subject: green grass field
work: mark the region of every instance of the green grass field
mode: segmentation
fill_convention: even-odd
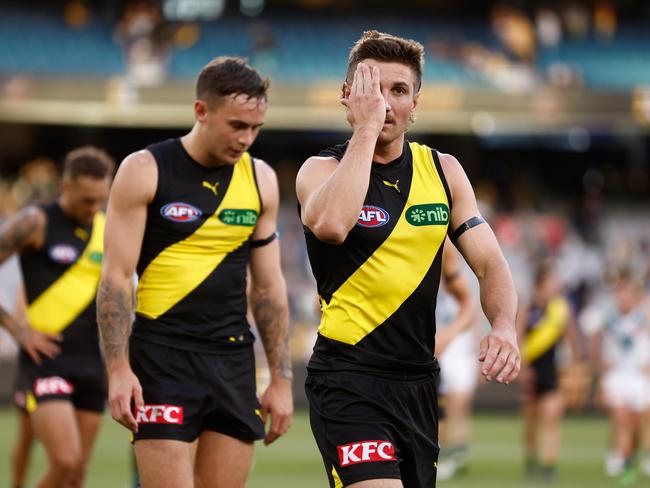
[[[437,484],[448,488],[510,488],[532,486],[548,486],[541,482],[533,483],[523,481],[520,436],[520,421],[519,417],[493,416],[477,416],[474,420],[471,447],[471,463],[469,471],[462,478]],[[306,488],[327,486],[323,468],[309,429],[307,415],[298,411],[291,431],[272,447],[257,447],[255,464],[248,483],[250,488]],[[552,486],[559,488],[606,488],[619,486],[617,482],[603,476],[602,464],[607,436],[607,420],[600,417],[568,418],[563,427],[564,437],[558,479]],[[86,486],[90,488],[124,488],[128,486],[129,472],[129,445],[127,432],[107,417],[99,437]],[[0,486],[9,486],[9,458],[16,427],[14,410],[0,409]],[[39,446],[34,454],[33,463],[30,474],[31,486],[44,465],[44,455]],[[638,478],[635,484],[627,485],[637,488],[650,486],[650,478]]]

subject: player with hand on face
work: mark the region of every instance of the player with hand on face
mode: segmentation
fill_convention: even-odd
[[[448,234],[479,279],[484,311],[493,328],[481,343],[479,358],[484,378],[507,384],[517,377],[520,362],[515,330],[516,294],[510,273],[494,235],[479,214],[474,193],[462,167],[455,157],[405,139],[420,96],[424,52],[420,43],[370,30],[352,47],[341,100],[353,132],[349,140],[308,159],[297,174],[296,188],[310,262],[321,300],[322,316],[306,383],[312,430],[323,459],[331,486],[376,487],[434,487],[439,446],[436,397],[435,306],[441,271],[443,244]]]

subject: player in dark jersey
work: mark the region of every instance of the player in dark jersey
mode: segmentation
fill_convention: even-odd
[[[99,324],[109,376],[109,401],[113,418],[134,432],[136,459],[144,488],[214,486],[243,487],[252,461],[254,440],[264,438],[267,445],[287,431],[292,420],[291,373],[287,344],[288,310],[285,281],[281,273],[276,227],[279,193],[275,172],[265,162],[251,157],[247,151],[257,136],[266,114],[268,82],[239,58],[221,57],[204,66],[197,81],[194,128],[183,137],[154,144],[127,157],[121,165],[109,200],[105,264],[98,299]],[[258,403],[256,394],[253,338],[246,317],[246,269],[250,268],[253,315],[263,342],[271,372],[271,382]],[[131,334],[131,279],[135,270],[139,275],[134,323]],[[272,419],[265,437],[264,426],[268,414]]]
[[[396,487],[434,487],[438,452],[435,384],[438,367],[433,354],[435,347],[435,304],[440,275],[443,243],[448,233],[479,279],[484,310],[493,330],[481,343],[479,358],[485,379],[509,384],[519,373],[519,355],[515,331],[516,295],[510,273],[492,231],[480,217],[472,188],[461,166],[454,157],[404,139],[420,95],[423,55],[420,43],[369,30],[351,50],[341,101],[354,133],[348,142],[308,159],[298,173],[296,185],[311,266],[316,279],[323,313],[306,384],[312,429],[322,455],[331,486]]]
[[[17,434],[14,443],[11,459],[11,488],[22,488],[25,484],[34,446],[36,441],[27,409],[27,399],[29,388],[23,371],[18,369],[14,385],[13,402],[18,414],[17,425]],[[27,316],[27,307],[24,286],[22,283],[17,287],[15,312],[14,319],[20,323],[28,323]]]
[[[465,473],[468,467],[468,443],[470,435],[470,422],[473,394],[478,382],[478,362],[474,359],[478,349],[478,337],[472,327],[475,323],[478,300],[472,291],[468,277],[462,267],[460,254],[447,238],[444,245],[441,279],[442,289],[437,298],[436,313],[436,331],[435,354],[440,363],[439,410],[439,435],[441,448],[437,474],[438,479],[448,479],[456,475]]]
[[[106,393],[105,378],[97,334],[95,296],[100,276],[103,251],[103,215],[100,211],[107,196],[115,163],[104,151],[88,146],[70,152],[65,159],[60,197],[53,204],[27,207],[9,219],[0,230],[0,261],[18,252],[27,298],[27,324],[17,324],[0,309],[1,321],[13,334],[22,348],[19,359],[21,386],[26,392],[25,404],[35,436],[44,444],[48,460],[48,468],[37,487],[81,486],[104,408]]]
[[[521,309],[518,315],[519,336],[522,341],[521,351],[524,366],[521,375],[524,417],[524,444],[526,464],[526,475],[531,478],[538,475],[550,481],[556,475],[556,463],[560,445],[560,427],[564,410],[564,400],[559,387],[558,369],[556,362],[556,349],[565,336],[570,336],[571,310],[568,302],[562,295],[562,286],[552,261],[542,261],[536,268],[534,280],[534,287],[529,304]],[[570,342],[575,357],[575,341]]]

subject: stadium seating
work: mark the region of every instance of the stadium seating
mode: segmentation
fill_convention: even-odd
[[[307,84],[324,81],[340,80],[345,67],[345,55],[359,35],[361,26],[387,31],[419,40],[428,47],[441,39],[460,39],[463,43],[474,42],[491,49],[499,48],[487,22],[452,19],[373,19],[349,17],[334,21],[319,16],[295,15],[264,19],[273,37],[272,47],[262,53],[254,52],[251,30],[255,22],[243,17],[225,17],[213,22],[199,23],[200,35],[196,43],[185,49],[171,48],[168,75],[173,79],[192,80],[202,65],[217,54],[229,54],[246,56],[281,83]],[[43,9],[23,9],[15,7],[4,11],[0,17],[0,76],[16,74],[85,77],[102,77],[125,73],[127,68],[122,48],[114,37],[115,22],[96,13],[87,27],[79,31],[66,25],[60,12]],[[620,27],[617,37],[607,42],[590,38],[583,40],[565,40],[556,48],[540,50],[537,68],[541,74],[551,65],[561,62],[579,71],[588,87],[610,89],[628,89],[641,84],[650,84],[650,63],[647,53],[650,42],[650,31],[639,26]],[[484,75],[455,60],[438,57],[429,49],[426,61],[424,77],[427,83],[454,84],[472,88],[490,88],[492,84]]]

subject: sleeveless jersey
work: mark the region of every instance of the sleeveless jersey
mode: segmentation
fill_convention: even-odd
[[[158,170],[158,183],[155,195],[147,210],[147,219],[137,271],[139,278],[137,293],[136,318],[132,335],[143,340],[186,350],[210,352],[221,344],[249,344],[254,340],[246,317],[246,270],[250,252],[250,240],[261,209],[261,200],[256,181],[253,160],[247,152],[235,165],[206,167],[193,160],[183,147],[180,139],[172,139],[147,147],[155,157]]]
[[[30,325],[40,332],[59,333],[63,334],[62,351],[95,350],[99,351],[95,299],[100,278],[103,253],[103,237],[105,218],[104,213],[97,213],[91,226],[83,226],[65,214],[57,202],[41,207],[46,215],[45,239],[41,249],[34,252],[26,252],[20,255],[20,262],[25,284],[28,305],[27,314]]]
[[[617,307],[608,314],[602,342],[604,360],[614,369],[623,373],[633,373],[642,371],[650,366],[650,325],[646,304],[636,307],[624,315]]]
[[[372,163],[369,186],[357,223],[341,245],[332,245],[320,241],[308,228],[304,227],[310,263],[316,280],[322,308],[322,314],[317,341],[308,367],[309,371],[360,371],[384,373],[428,373],[437,370],[437,362],[434,357],[436,296],[440,280],[443,245],[449,222],[451,199],[436,151],[422,145],[405,141],[402,156],[387,164]],[[321,152],[320,156],[334,157],[340,161],[346,149],[345,144]]]

